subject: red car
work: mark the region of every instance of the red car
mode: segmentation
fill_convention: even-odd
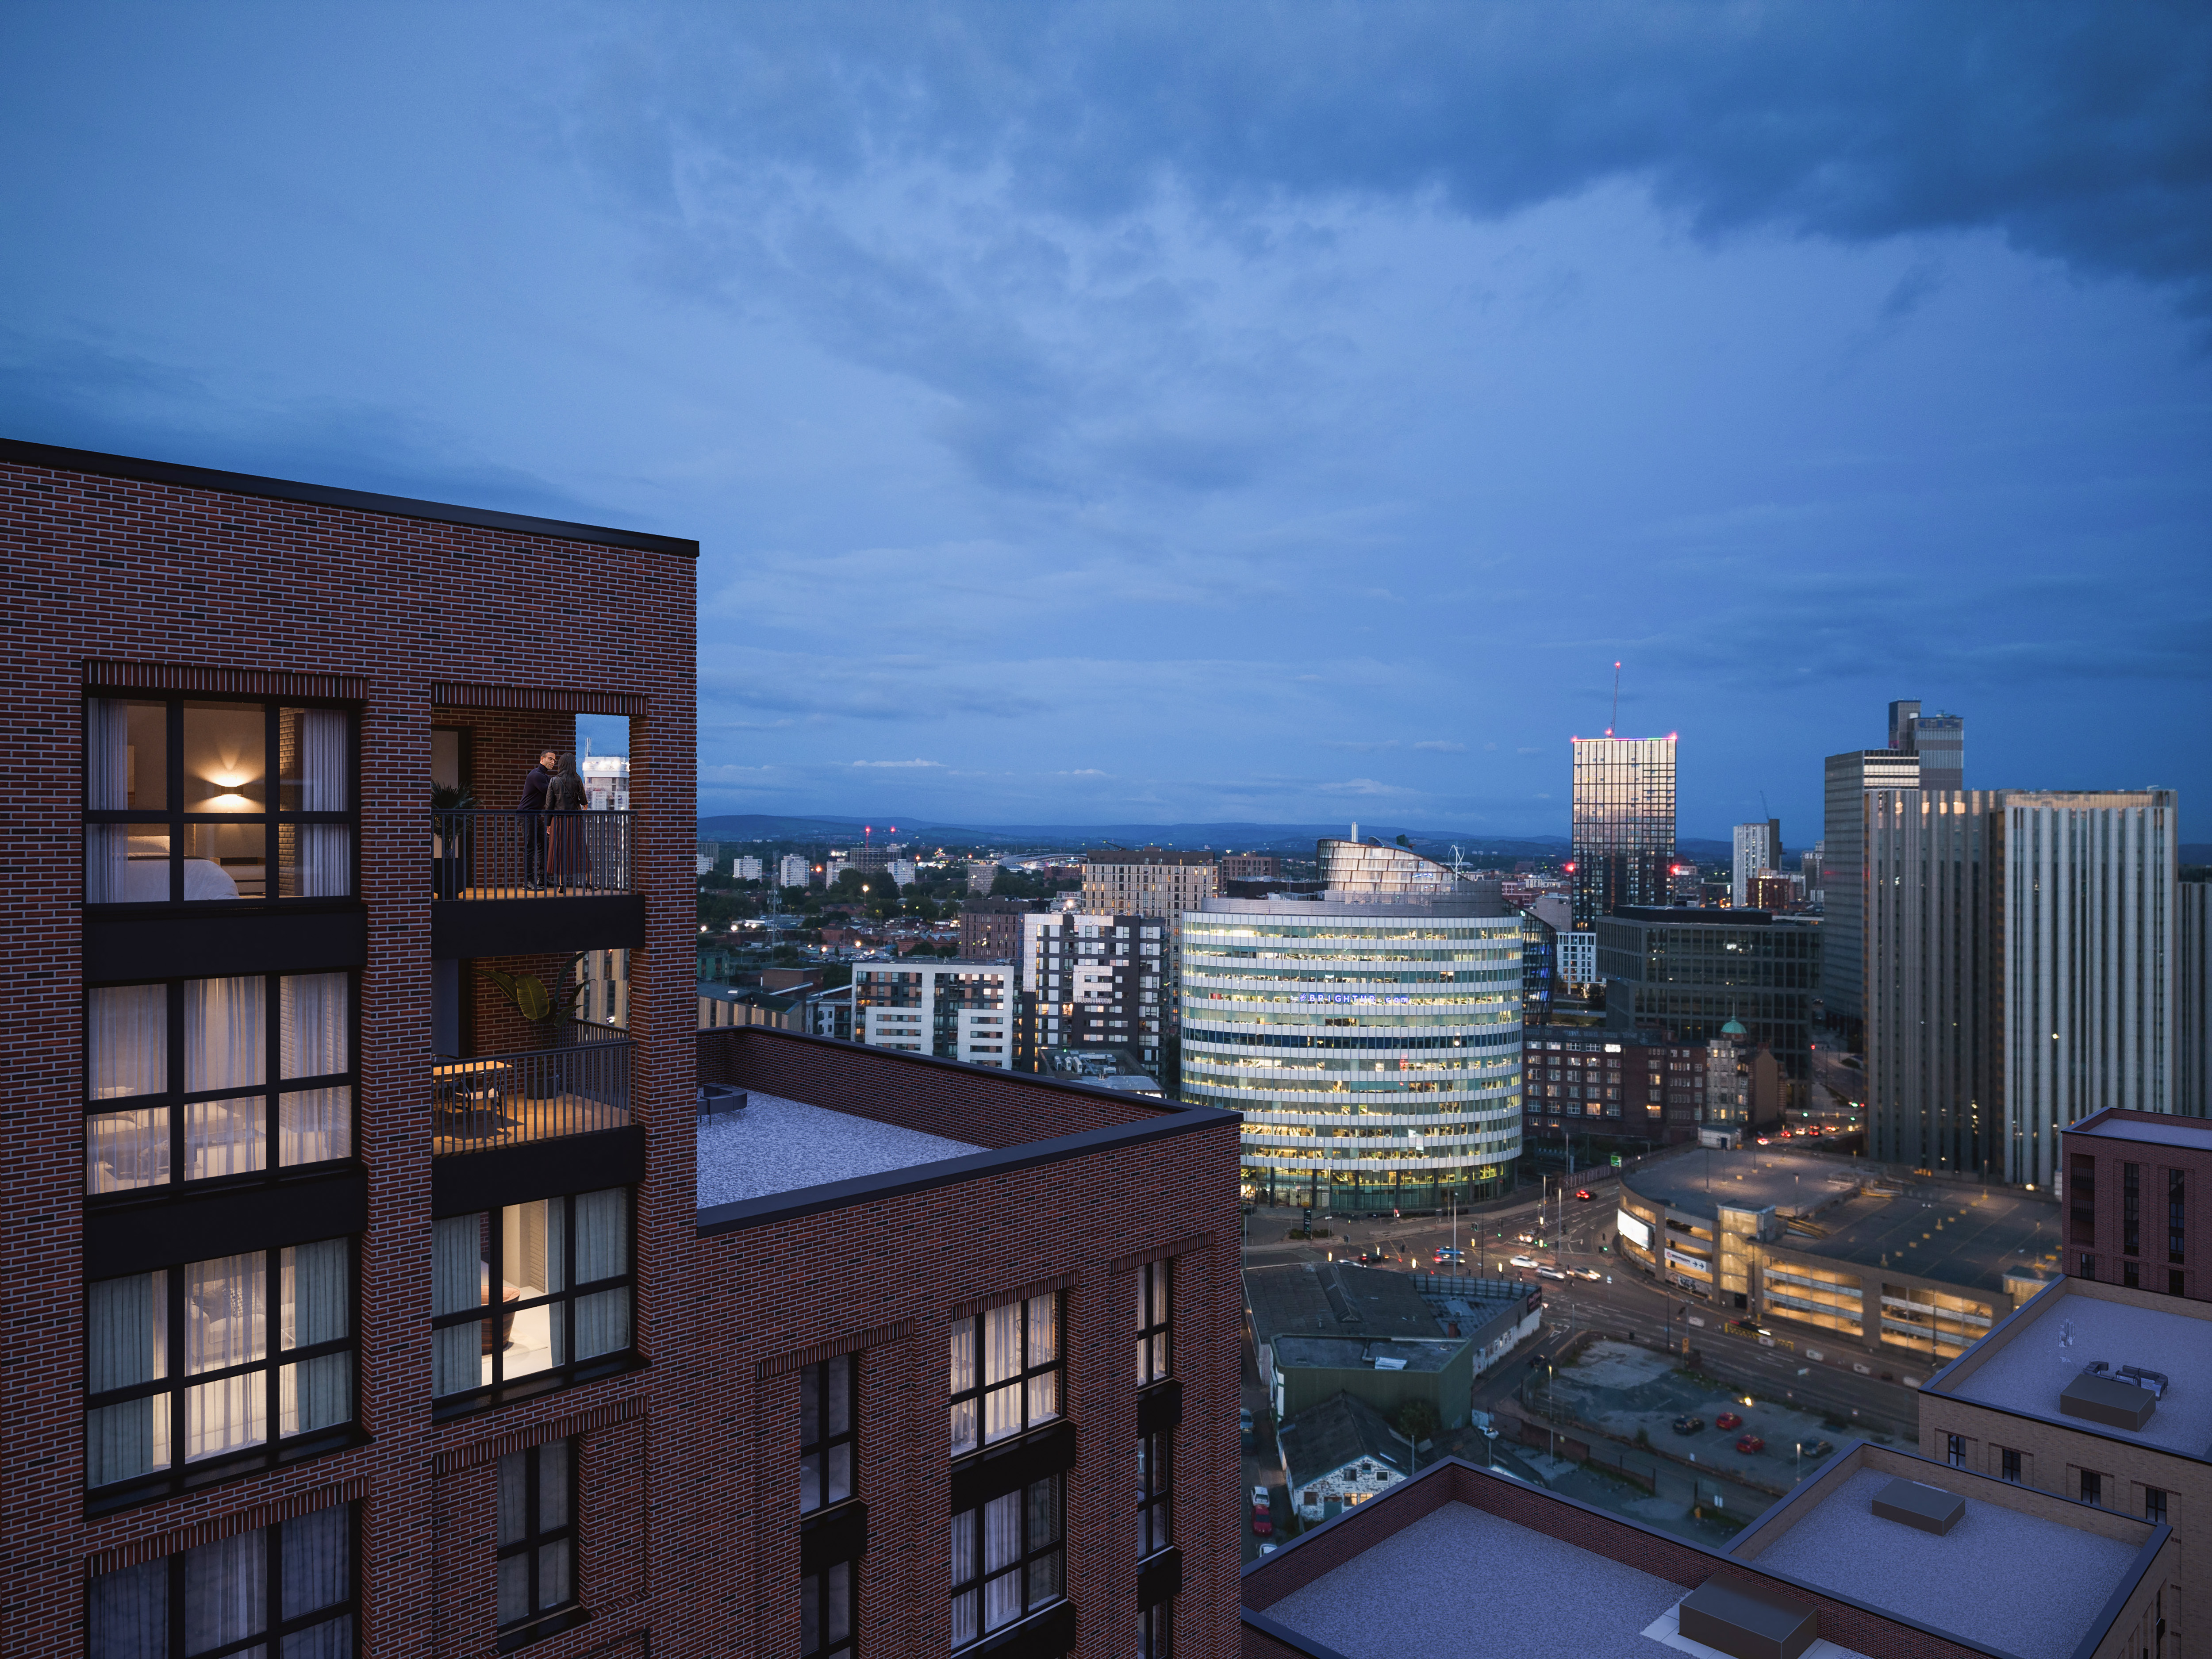
[[[1252,1522],[1252,1530],[1255,1535],[1263,1536],[1270,1535],[1273,1531],[1272,1516],[1265,1511],[1255,1511]]]
[[[1574,1196],[1577,1200],[1590,1200],[1594,1199],[1594,1194],[1587,1188],[1576,1190]]]
[[[1714,1419],[1715,1426],[1723,1431],[1735,1430],[1741,1427],[1744,1420],[1741,1414],[1732,1412],[1723,1412],[1717,1414]]]
[[[1745,1433],[1735,1441],[1735,1448],[1739,1452],[1749,1455],[1757,1454],[1763,1451],[1765,1443],[1762,1437],[1754,1433]]]

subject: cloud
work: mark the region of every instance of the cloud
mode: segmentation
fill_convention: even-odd
[[[1321,793],[1333,795],[1399,796],[1416,794],[1419,792],[1386,784],[1369,778],[1358,778],[1337,782],[1326,782],[1313,786]]]
[[[1412,746],[1415,750],[1450,753],[1466,752],[1467,746],[1464,743],[1449,740],[1425,740],[1415,742]],[[1494,749],[1495,744],[1486,746]]]
[[[910,769],[941,769],[945,763],[937,761],[916,758],[908,760],[876,761],[854,761],[850,764],[856,768]]]

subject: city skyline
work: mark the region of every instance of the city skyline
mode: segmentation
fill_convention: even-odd
[[[1977,779],[2001,787],[2203,788],[2208,662],[2199,565],[2212,510],[2212,372],[2202,15],[2071,16],[1624,9],[1279,17],[1044,8],[992,20],[766,7],[712,20],[646,7],[598,18],[480,7],[441,19],[440,49],[376,14],[21,10],[8,21],[5,206],[24,257],[1,276],[0,433],[22,439],[700,537],[702,806],[1017,822],[1388,819],[1499,836],[1565,832],[1571,735],[1682,733],[1682,834],[1776,816],[1796,846],[1821,812],[1821,758],[1864,740],[1867,708],[1905,696],[1972,716]],[[590,581],[544,602],[549,649],[593,648]]]

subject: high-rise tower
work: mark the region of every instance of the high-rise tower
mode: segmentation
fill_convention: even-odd
[[[1573,918],[1576,929],[1585,930],[1621,905],[1663,906],[1668,902],[1668,868],[1676,850],[1675,736],[1657,738],[1574,738],[1572,817]]]

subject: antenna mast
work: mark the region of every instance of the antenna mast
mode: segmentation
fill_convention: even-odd
[[[1621,665],[1618,659],[1615,664],[1615,678],[1613,690],[1612,720],[1607,727],[1606,735],[1609,738],[1614,737],[1618,721],[1618,707]]]

